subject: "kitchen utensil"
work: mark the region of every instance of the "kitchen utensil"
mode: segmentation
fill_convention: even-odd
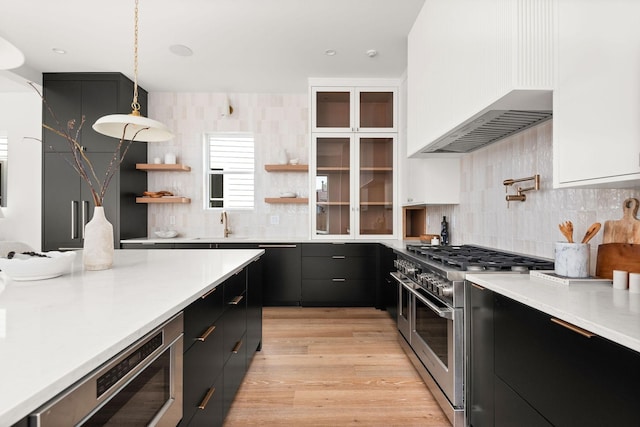
[[[560,224],[559,223],[559,228],[564,237],[566,238],[568,243],[573,243],[573,225],[571,221],[566,221]]]
[[[636,273],[640,273],[640,245],[617,243],[599,244],[597,254],[596,269],[595,273],[597,277],[611,279],[613,278],[612,270],[622,270]]]
[[[612,243],[640,243],[640,221],[636,217],[640,203],[636,198],[629,198],[623,201],[623,218],[619,220],[609,220],[604,223],[603,240],[603,244]]]
[[[597,234],[601,227],[601,223],[597,222],[593,224],[587,229],[587,230],[584,237],[583,238],[581,243],[587,243]]]

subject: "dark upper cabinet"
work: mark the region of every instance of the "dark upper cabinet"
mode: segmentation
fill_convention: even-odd
[[[95,170],[97,176],[102,180],[117,147],[118,140],[98,134],[91,127],[97,118],[108,114],[121,113],[130,114],[133,83],[120,73],[44,73],[43,78],[43,93],[56,118],[43,104],[43,123],[55,128],[66,127],[69,120],[76,120],[76,130],[84,114],[85,122],[78,139]],[[83,243],[83,227],[92,217],[94,205],[88,186],[70,166],[70,147],[66,140],[43,128],[43,213],[42,250],[56,250],[64,248],[81,248]],[[146,173],[135,169],[135,163],[146,163],[147,155],[146,143],[136,141],[131,146],[123,162],[112,179],[104,201],[105,215],[114,227],[114,246],[119,248],[121,239],[144,237],[147,233],[147,208],[145,204],[135,204],[135,197],[146,190]],[[147,93],[139,88],[139,96],[145,115]]]

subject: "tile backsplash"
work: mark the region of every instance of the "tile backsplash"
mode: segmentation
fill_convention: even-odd
[[[552,189],[552,135],[553,123],[551,120],[463,157],[461,167],[461,201],[459,205],[428,206],[428,233],[439,233],[442,216],[446,215],[450,224],[451,244],[474,244],[550,258],[554,257],[554,242],[564,240],[557,227],[560,222],[571,220],[574,225],[574,238],[581,239],[590,224],[597,221],[603,223],[607,220],[623,218],[622,203],[628,197],[640,198],[640,191],[636,189]],[[539,173],[541,181],[540,190],[527,192],[527,201],[506,203],[504,180],[528,177]],[[598,245],[602,243],[602,230],[591,242],[591,270],[595,272],[595,260]],[[509,188],[509,194],[515,194],[515,188]],[[530,186],[526,181],[523,186]]]
[[[170,93],[158,92],[149,94],[149,116],[166,124],[176,135],[174,139],[168,142],[148,144],[148,158],[163,157],[167,153],[175,154],[178,162],[192,167],[191,172],[148,172],[148,186],[150,191],[168,190],[191,199],[191,204],[173,204],[149,205],[149,235],[160,229],[175,229],[181,236],[194,237],[223,237],[223,227],[220,223],[220,211],[204,209],[203,192],[204,177],[203,164],[204,142],[203,135],[207,132],[250,132],[254,134],[256,167],[255,176],[255,189],[256,205],[254,211],[228,210],[231,237],[306,239],[308,235],[308,206],[304,204],[268,204],[264,202],[265,197],[278,197],[280,192],[293,191],[301,197],[308,197],[308,173],[267,173],[263,164],[277,163],[279,153],[284,149],[290,158],[298,158],[300,163],[308,164],[308,121],[309,111],[307,94],[229,94],[230,103],[234,110],[232,116],[222,116],[226,94],[218,93]]]

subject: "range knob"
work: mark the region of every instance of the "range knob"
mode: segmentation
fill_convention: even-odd
[[[444,296],[445,297],[453,297],[453,285],[450,284],[446,285],[442,284],[444,285],[440,288],[440,295]]]

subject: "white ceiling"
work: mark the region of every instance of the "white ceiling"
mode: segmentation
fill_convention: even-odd
[[[139,85],[149,91],[263,92],[269,93],[307,92],[307,77],[400,77],[407,67],[407,36],[425,0],[139,0]],[[120,72],[133,78],[133,0],[94,1],[90,0],[0,0],[0,35],[22,50],[26,58],[26,64],[12,72],[31,79],[43,72]],[[191,57],[182,57],[169,52],[169,45],[186,45],[194,51]],[[379,54],[371,59],[365,52],[371,48]],[[338,54],[329,57],[323,53],[333,48]],[[53,52],[54,47],[68,52],[62,56]]]

